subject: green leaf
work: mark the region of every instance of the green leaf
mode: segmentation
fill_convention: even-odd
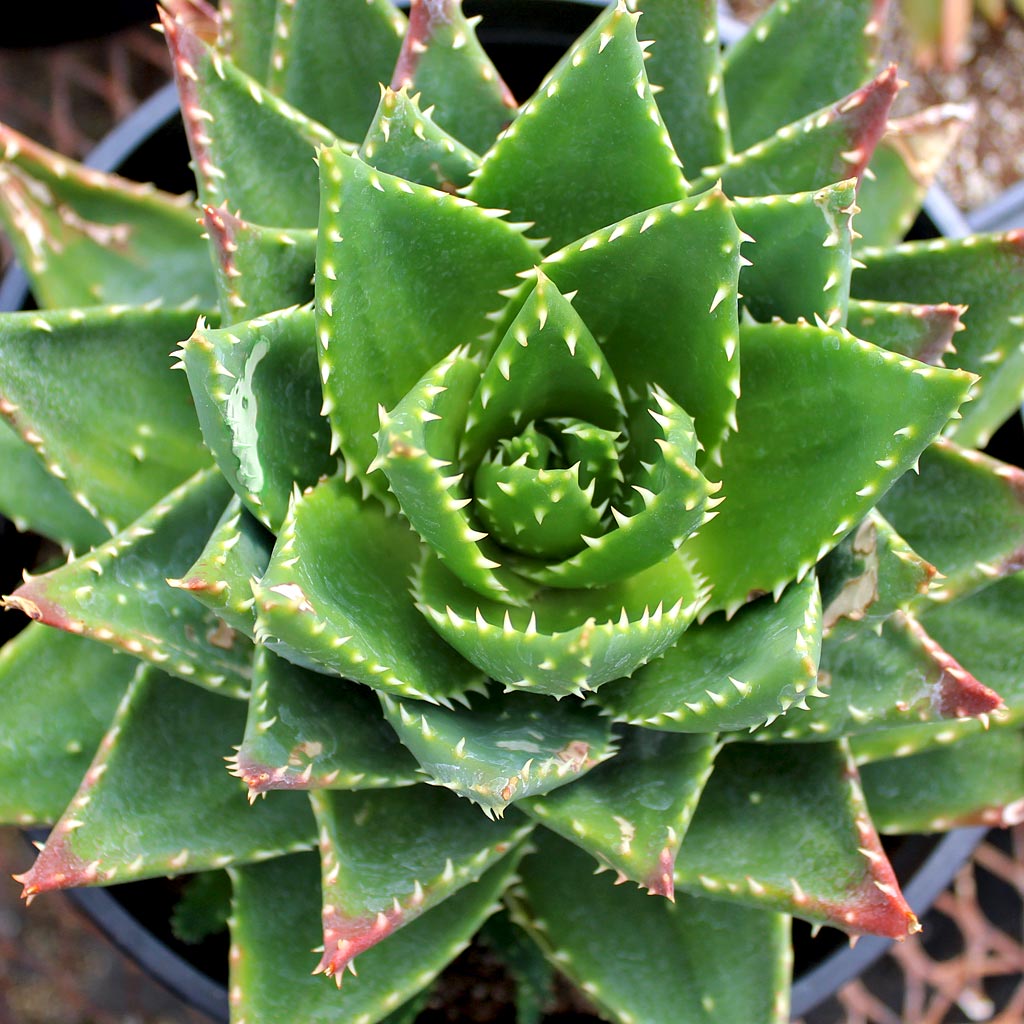
[[[219,753],[226,737],[241,734],[245,710],[236,702],[174,680],[150,668],[142,668],[132,682],[75,797],[51,833],[33,867],[20,878],[27,895],[79,885],[103,885],[142,878],[206,870],[271,857],[309,847],[315,842],[315,826],[305,798],[299,794],[275,794],[275,799],[249,808],[240,783],[225,772]]]
[[[228,499],[227,487],[214,471],[206,471],[189,480],[124,531],[96,549],[52,571],[29,578],[5,603],[46,624],[97,640],[151,662],[168,672],[231,697],[246,697],[251,671],[251,644],[185,593],[166,585],[166,578],[182,576],[202,549]]]
[[[503,303],[497,291],[516,283],[516,274],[534,265],[536,250],[518,230],[465,200],[384,174],[334,148],[320,152],[323,204],[318,243],[316,286],[316,316],[324,382],[325,410],[350,472],[362,475],[376,454],[372,435],[378,426],[377,403],[391,409],[416,383],[422,375],[458,345],[469,345],[473,352],[480,350],[479,338],[490,326],[486,315]],[[369,485],[383,494],[383,477],[369,477]],[[390,267],[388,275],[380,274],[382,264]],[[443,249],[445,261],[436,259]]]
[[[572,979],[611,1021],[643,1021],[647,1024],[712,1024],[726,1020],[756,1024],[783,1024],[788,1018],[789,944],[788,921],[785,917],[681,894],[675,903],[652,899],[627,887],[614,887],[608,877],[594,877],[588,855],[549,833],[540,833],[536,840],[538,851],[522,861],[523,893],[515,896],[516,919],[526,928],[555,965]]]
[[[861,211],[857,218],[857,231],[863,236],[859,247],[896,245],[903,239],[921,209],[927,191],[956,144],[973,112],[969,106],[948,103],[926,109],[908,117],[891,120],[871,159],[869,170],[860,183],[858,201]]]
[[[482,153],[515,115],[516,102],[476,37],[475,29],[480,17],[467,19],[462,11],[461,0],[442,0],[435,2],[412,0],[409,23],[391,83],[394,90],[409,86],[410,92],[422,94],[425,104],[436,108],[436,119],[440,125],[475,151]]]
[[[555,972],[536,945],[529,938],[525,931],[513,923],[506,908],[486,921],[477,938],[479,942],[496,953],[515,982],[515,1004],[517,1024],[542,1024],[545,1006],[550,1003],[554,984]]]
[[[200,873],[188,879],[184,884],[181,895],[172,912],[170,922],[174,937],[188,944],[198,944],[208,937],[226,931],[230,914],[231,887],[229,878],[226,872],[218,870]]]
[[[608,721],[595,710],[569,700],[556,703],[532,694],[493,694],[474,700],[468,709],[448,710],[423,704],[396,700],[383,693],[381,699],[387,719],[433,782],[477,803],[490,816],[501,816],[512,800],[547,792],[572,781],[615,754],[615,746]]]
[[[796,575],[799,580],[863,517],[892,483],[911,466],[964,399],[971,379],[968,374],[919,364],[847,336],[807,325],[745,325],[740,336],[744,360],[743,395],[739,405],[739,430],[728,438],[723,455],[723,502],[718,515],[681,549],[696,559],[699,571],[715,583],[711,608],[734,612],[753,591],[773,592]]]
[[[598,343],[570,301],[543,273],[537,270],[534,286],[491,355],[469,403],[458,457],[472,467],[502,438],[512,437],[530,421],[570,416],[608,430],[621,431],[625,429],[625,412],[618,384]]]
[[[208,306],[215,300],[208,260],[188,196],[171,196],[152,187],[87,168],[42,146],[0,124],[0,219],[29,278],[34,295],[40,306],[65,307],[120,303],[139,304],[158,299],[171,306],[191,302]]]
[[[923,614],[929,602],[946,603],[1024,568],[1024,470],[943,439],[927,449],[920,460],[920,474],[902,479],[882,501],[881,510],[908,544],[937,568],[944,578],[934,581],[927,595],[915,602],[915,609]]]
[[[823,645],[818,685],[828,697],[801,714],[791,714],[755,736],[755,740],[819,741],[915,723],[987,715],[1001,705],[1001,697],[983,685],[933,640],[913,616],[897,611],[877,631],[868,624],[861,626],[845,621],[836,627]]]
[[[509,210],[514,220],[535,222],[534,233],[556,249],[635,212],[683,199],[687,186],[644,72],[644,55],[636,37],[637,14],[613,4],[570,49],[487,153],[466,195],[483,206]]]
[[[399,54],[407,20],[388,0],[334,0],[328,4],[309,0],[278,3],[266,83],[269,90],[343,138],[361,139],[373,114],[378,97],[377,84],[388,80]]]
[[[889,618],[899,609],[906,609],[913,601],[929,591],[938,570],[915,551],[874,508],[840,543],[823,561],[818,569],[824,607],[824,628],[829,632],[840,620],[865,621],[876,625]]]
[[[554,441],[531,424],[522,434],[510,441],[504,440],[478,466],[472,482],[474,512],[479,522],[505,550],[527,557],[563,559],[576,555],[585,545],[584,536],[592,540],[605,532],[601,509],[593,504],[596,479],[585,487],[582,482],[582,468],[578,461],[569,468],[548,465],[543,452],[553,450]],[[574,420],[564,420],[565,425],[587,429]],[[618,467],[617,454],[611,441],[614,458],[608,464]],[[527,462],[523,464],[521,452],[526,452]],[[616,436],[611,432],[603,432],[610,438]]]
[[[725,61],[725,89],[736,148],[745,148],[773,134],[779,125],[789,123],[856,89],[872,71],[878,50],[883,8],[879,0],[791,0],[784,4],[774,4],[743,37],[727,51]]]
[[[480,382],[481,358],[470,355],[466,347],[459,347],[436,365],[412,388],[391,412],[379,411],[378,452],[370,471],[379,466],[410,525],[462,583],[481,595],[522,603],[529,589],[505,569],[495,556],[504,557],[488,534],[475,528],[475,521],[467,510],[473,480],[466,480],[457,462],[458,447],[468,404]]]
[[[296,499],[280,533],[267,573],[255,588],[259,639],[285,658],[307,667],[346,677],[384,691],[428,701],[447,701],[481,682],[481,674],[440,639],[414,605],[408,591],[408,578],[419,555],[419,542],[403,522],[387,517],[379,507],[362,501],[337,477]]]
[[[856,186],[851,180],[811,193],[734,200],[733,210],[739,230],[749,237],[745,257],[752,262],[740,270],[739,288],[746,309],[757,321],[766,322],[777,316],[791,323],[801,317],[811,321],[818,317],[831,327],[845,324],[849,293],[852,212],[855,205]]]
[[[662,658],[640,669],[632,679],[609,684],[594,698],[616,718],[640,726],[682,733],[751,730],[781,715],[794,704],[804,704],[814,690],[822,632],[821,601],[813,574],[790,586],[776,603],[768,595],[742,608],[730,621],[721,613],[689,628]]]
[[[951,746],[893,760],[876,761],[863,767],[862,777],[873,820],[881,832],[897,834],[946,831],[953,828],[975,825],[1006,827],[1019,824],[1024,813],[1024,735],[1017,729],[1001,729],[990,734],[968,737]]]
[[[170,586],[186,591],[236,631],[251,638],[254,634],[256,618],[250,580],[264,575],[275,539],[242,507],[237,495],[232,497],[198,559],[180,579],[170,578],[166,581]]]
[[[803,745],[728,745],[720,753],[676,862],[676,883],[685,889],[710,896],[788,912],[811,921],[828,923],[852,933],[871,933],[899,939],[919,929],[915,918],[901,894],[894,874],[869,819],[855,768],[844,745],[822,743]]]
[[[12,520],[20,531],[37,533],[51,538],[66,547],[80,552],[110,536],[100,522],[75,501],[64,482],[49,472],[38,455],[5,420],[0,420],[0,465],[4,466],[0,479],[0,513]]]
[[[75,792],[137,665],[133,659],[116,655],[103,646],[38,624],[30,624],[22,633],[7,642],[0,653],[0,692],[4,707],[0,739],[0,821],[25,826],[55,822]]]
[[[934,640],[958,659],[969,672],[999,693],[1008,707],[991,716],[992,728],[1016,727],[1024,720],[1024,577],[1019,573],[996,581],[990,586],[947,605],[937,605],[927,610],[923,623]],[[859,763],[911,755],[926,750],[943,747],[983,732],[990,724],[988,715],[977,718],[906,726],[854,738],[853,749]]]
[[[386,87],[382,91],[376,114],[358,153],[359,157],[378,170],[398,177],[453,193],[469,184],[472,171],[479,167],[480,157],[435,123],[428,113],[420,108],[419,98],[410,96],[407,87],[396,91]]]
[[[276,533],[286,516],[294,487],[312,486],[320,477],[335,472],[338,464],[330,453],[330,429],[320,413],[322,394],[318,373],[313,310],[290,308],[221,330],[209,330],[201,321],[192,337],[180,347],[204,439],[228,482],[257,519]]]
[[[862,338],[879,346],[934,365],[944,365],[946,357],[954,351],[953,339],[956,333],[964,329],[961,319],[966,307],[942,303],[931,305],[854,299],[849,302],[847,327],[854,336]]]
[[[320,868],[314,855],[278,859],[231,871],[235,893],[231,942],[241,955],[231,961],[230,986],[239,995],[232,1007],[232,1021],[281,1021],[299,1018],[306,1024],[336,1024],[340,1017],[361,1024],[373,1024],[426,986],[467,945],[475,931],[497,908],[496,902],[513,876],[519,857],[507,856],[489,870],[477,884],[467,887],[359,958],[359,976],[346,978],[341,992],[310,973],[316,961],[309,951],[322,941],[319,919],[321,908]]]
[[[316,227],[318,212],[317,169],[313,159],[315,147],[334,145],[338,140],[330,131],[283,102],[209,46],[187,26],[161,9],[160,13],[171,55],[201,201],[215,208],[225,201],[245,219],[258,224],[303,228]]]
[[[308,671],[274,655],[268,648],[259,647],[254,662],[254,684],[243,742],[231,762],[234,772],[248,784],[250,799],[274,789],[375,789],[410,785],[421,780],[416,763],[383,718],[377,698],[363,687]]]
[[[576,555],[548,566],[535,567],[519,557],[512,561],[524,576],[557,588],[592,587],[618,583],[672,557],[687,537],[713,514],[706,511],[718,486],[709,482],[694,465],[698,445],[693,420],[659,388],[653,387],[649,391],[648,413],[653,426],[646,437],[640,434],[641,424],[634,423],[631,442],[640,459],[643,474],[630,480],[629,489],[619,495],[611,509],[614,527],[598,536],[581,537],[585,545]]]
[[[947,606],[940,605],[927,610],[923,621],[935,640],[962,661],[967,669],[999,693],[1009,709],[995,716],[996,721],[1009,725],[1024,720],[1024,575],[1016,573]],[[973,727],[986,725],[982,721]]]
[[[728,113],[722,81],[722,61],[718,30],[718,9],[714,0],[679,3],[674,0],[645,0],[641,5],[643,14],[638,30],[645,39],[656,39],[644,66],[651,83],[661,88],[655,100],[675,148],[693,178],[701,168],[724,161],[731,152]]]
[[[269,60],[278,0],[227,0],[220,5],[220,30],[217,42],[218,48],[228,54],[236,66],[260,82],[265,82],[269,69]]]
[[[63,480],[74,499],[114,532],[137,517],[168,491],[208,462],[185,381],[168,372],[167,355],[174,343],[192,331],[197,313],[193,311],[115,306],[92,309],[84,315],[79,311],[8,313],[0,326],[0,359],[5,367],[2,384],[3,412],[20,434],[31,443],[51,474]],[[133,384],[118,391],[118,400],[112,403],[109,380],[115,371]]]
[[[602,588],[570,591],[551,588],[540,592],[524,607],[512,607],[470,591],[431,554],[427,553],[412,583],[418,607],[444,640],[487,675],[511,688],[559,696],[581,694],[631,673],[662,654],[680,636],[704,605],[708,595],[702,579],[693,574],[690,563],[677,553],[634,576]]]
[[[412,789],[388,790],[361,793],[325,792],[310,795],[319,827],[323,891],[324,950],[316,972],[340,978],[347,966],[355,973],[354,959],[465,887],[478,881],[484,873],[530,833],[532,826],[520,818],[509,822],[488,820],[471,805],[442,790],[423,786]]]
[[[694,189],[702,189],[719,180],[728,195],[775,195],[819,189],[831,183],[861,176],[879,139],[885,131],[889,111],[899,87],[895,65],[891,65],[872,80],[846,97],[791,123],[779,122],[785,127],[772,129],[769,137],[733,155],[724,163],[704,170],[702,177],[694,183]]]
[[[543,269],[563,294],[577,292],[572,305],[600,342],[625,398],[632,421],[643,423],[641,437],[648,433],[647,385],[658,385],[694,419],[700,440],[712,458],[733,423],[739,386],[738,335],[736,293],[740,262],[739,234],[728,202],[719,190],[636,215],[601,230],[543,259]],[[626,477],[631,475],[627,458]]]
[[[292,230],[265,227],[249,223],[232,214],[225,207],[214,207],[204,204],[202,208],[216,275],[220,310],[225,325],[243,319],[250,319],[287,307],[310,302],[313,297],[313,275],[315,259],[315,233],[311,230]]]
[[[893,249],[863,249],[857,255],[867,266],[854,272],[851,287],[855,297],[923,303],[957,303],[968,307],[962,318],[966,329],[956,337],[956,354],[947,357],[947,363],[982,375],[972,390],[973,400],[963,413],[963,420],[946,430],[957,442],[968,447],[983,447],[993,432],[1020,404],[1024,387],[1024,292],[1020,286],[1024,269],[1024,233],[1013,231],[1001,234],[905,243]]]
[[[656,894],[674,899],[673,869],[676,856],[719,748],[713,736],[682,736],[642,729],[625,729],[616,758],[569,786],[520,802],[518,806],[538,822],[589,852],[602,867],[615,869],[620,883],[628,879]]]

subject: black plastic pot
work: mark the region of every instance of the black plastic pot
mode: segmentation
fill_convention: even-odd
[[[227,989],[139,920],[152,910],[153,881],[105,889],[71,890],[69,897],[111,941],[157,981],[215,1021],[228,1021]],[[488,7],[480,36],[517,96],[526,96],[565,49],[586,26],[604,0],[515,0],[500,4],[466,1],[467,11]],[[141,181],[153,181],[166,190],[181,192],[193,187],[174,86],[168,85],[142,105],[99,144],[84,163],[99,170],[114,170]],[[841,934],[828,929],[814,940],[807,929],[799,926],[794,936],[798,955],[792,997],[793,1016],[804,1015],[877,960],[890,945],[889,940],[867,937],[850,949]],[[984,827],[957,831],[941,838],[911,837],[890,850],[909,905],[920,917],[950,881],[984,835]],[[965,235],[973,227],[943,192],[933,189],[926,204],[926,215],[941,233],[951,236]],[[16,268],[0,283],[0,310],[15,310],[31,304],[26,276]],[[736,20],[723,15],[721,29],[724,42],[733,41],[744,29]],[[1024,207],[1024,194],[1016,199]]]
[[[143,24],[154,19],[154,4],[149,0],[103,0],[99,2],[83,3],[79,0],[52,0],[46,5],[44,17],[41,11],[31,15],[26,11],[20,11],[20,17],[6,17],[0,35],[0,48],[43,47],[99,37],[133,24]],[[5,13],[13,15],[16,11],[5,9]],[[18,6],[11,2],[10,8]]]

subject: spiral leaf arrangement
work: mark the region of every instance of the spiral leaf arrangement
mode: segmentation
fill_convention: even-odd
[[[199,225],[191,201],[80,167],[3,128],[0,208],[40,307],[0,317],[0,507],[19,524],[51,538],[66,551],[5,600],[34,620],[1,654],[0,812],[14,824],[53,826],[36,862],[20,877],[25,893],[188,874],[175,926],[193,938],[228,920],[233,1022],[413,1020],[435,976],[479,931],[519,972],[521,1017],[536,1020],[548,962],[575,981],[604,1016],[624,1024],[778,1022],[788,1016],[788,917],[897,938],[917,930],[878,834],[1018,820],[1023,793],[1024,474],[979,452],[1024,392],[1024,234],[900,243],[962,115],[949,107],[891,120],[896,70],[875,68],[880,0],[781,0],[723,57],[711,0],[658,0],[606,8],[522,106],[511,97],[456,0],[414,0],[408,18],[381,0],[166,0],[162,13],[197,178]]]

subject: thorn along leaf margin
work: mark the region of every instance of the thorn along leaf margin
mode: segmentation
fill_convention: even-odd
[[[1021,233],[899,244],[963,115],[943,108],[891,120],[898,73],[877,63],[884,0],[781,0],[724,55],[709,0],[610,4],[529,96],[512,97],[456,0],[414,0],[408,18],[385,0],[165,0],[161,9],[197,177],[198,204],[82,167],[0,127],[0,212],[41,308],[0,316],[0,512],[57,542],[64,554],[31,570],[5,606],[37,620],[1,652],[0,815],[54,828],[35,863],[19,874],[27,898],[67,886],[198,872],[198,891],[231,890],[230,1004],[233,1024],[343,1016],[359,1024],[412,1019],[434,978],[493,914],[501,953],[520,964],[528,941],[607,1017],[623,1024],[781,1024],[788,1016],[787,916],[899,938],[917,929],[877,833],[1020,816],[1019,730],[1024,720],[1024,489],[1019,471],[977,451],[1024,394]],[[644,965],[623,966],[622,943],[644,943]]]

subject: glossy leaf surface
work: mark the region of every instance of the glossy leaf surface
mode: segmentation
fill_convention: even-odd
[[[23,826],[55,823],[73,795],[138,664],[132,658],[120,657],[99,644],[36,624],[30,624],[21,634],[6,643],[0,653],[0,692],[3,696],[4,713],[0,730],[0,821]],[[45,702],[47,714],[39,714],[39,701]]]
[[[278,3],[266,82],[269,90],[343,138],[360,139],[369,123],[378,97],[378,83],[387,81],[397,59],[407,20],[388,0],[336,0],[328,4],[296,0]]]
[[[350,472],[364,474],[376,454],[372,435],[378,426],[378,403],[390,410],[427,370],[459,344],[480,350],[479,336],[490,327],[486,315],[503,304],[497,291],[516,283],[516,274],[534,265],[535,248],[514,228],[465,200],[384,174],[335,148],[320,153],[322,210],[318,243],[316,313],[326,412]],[[473,266],[476,271],[470,279],[460,272],[462,266]],[[369,477],[371,487],[382,488],[381,476]],[[392,268],[385,279],[378,270],[383,262]],[[447,254],[444,262],[435,258],[440,247]],[[390,260],[396,250],[403,254],[400,262]]]
[[[856,89],[869,74],[876,58],[885,0],[792,0],[784,4],[776,4],[727,52],[725,62],[725,88],[736,148],[745,148],[771,135],[778,128]]]
[[[237,496],[233,496],[197,560],[180,579],[168,578],[166,583],[188,593],[239,633],[252,638],[255,630],[255,610],[250,581],[264,575],[273,546],[273,536],[245,510]]]
[[[645,75],[643,53],[636,36],[638,15],[613,4],[572,47],[521,110],[515,124],[501,134],[493,147],[485,154],[467,195],[482,206],[509,210],[514,221],[533,221],[532,235],[548,239],[554,250],[635,212],[683,199],[686,184]],[[566,125],[575,126],[567,138]]]
[[[169,586],[165,580],[182,576],[198,555],[227,501],[228,492],[221,478],[208,470],[191,479],[120,534],[93,551],[47,573],[29,578],[6,602],[36,620],[96,640],[150,662],[165,671],[230,696],[243,697],[249,692],[251,644],[183,591]]]
[[[407,581],[420,551],[416,538],[398,518],[388,518],[380,508],[364,502],[337,476],[297,499],[282,529],[266,574],[254,589],[257,600],[258,636],[273,650],[298,664],[340,675],[395,694],[430,701],[447,700],[479,682],[481,674],[442,641],[412,603]]]
[[[32,869],[21,877],[26,895],[76,885],[90,885],[199,870],[264,859],[313,845],[316,829],[305,798],[298,794],[280,794],[256,807],[248,807],[241,784],[226,773],[219,752],[226,737],[241,734],[245,710],[236,703],[145,667],[132,682],[75,797],[56,826]]]
[[[382,694],[384,713],[402,741],[434,782],[480,805],[487,814],[500,816],[513,800],[549,791],[576,779],[613,755],[616,748],[608,721],[593,710],[568,699],[554,704],[550,699],[529,694],[513,693],[473,698],[469,708],[450,710],[415,702],[400,701]]]
[[[316,146],[330,146],[337,141],[333,133],[279,99],[223,57],[183,23],[161,11],[165,34],[170,48],[196,173],[200,199],[212,208],[227,202],[231,211],[254,223],[307,229],[317,224],[317,170],[313,159]]]
[[[719,748],[711,736],[678,736],[641,729],[626,730],[615,758],[569,786],[521,802],[518,806],[539,823],[575,843],[596,858],[600,866],[616,870],[619,882],[628,879],[652,893],[674,899],[673,869],[675,858]]]
[[[80,311],[11,314],[5,317],[0,332],[0,355],[5,369],[0,390],[7,419],[34,448],[52,474],[65,481],[75,500],[114,531],[128,524],[170,490],[208,462],[184,380],[168,371],[168,354],[174,343],[190,334],[196,322],[196,311],[113,306],[94,309],[86,316]],[[115,367],[133,379],[133,388],[121,390],[117,403],[110,402],[106,373]]]
[[[881,832],[897,834],[946,831],[952,828],[983,824],[995,827],[1005,827],[1019,824],[1024,813],[1024,736],[1016,729],[1003,729],[994,734],[973,736],[947,747],[893,760],[876,761],[863,767],[862,776],[873,819]]]
[[[421,780],[415,761],[399,742],[381,714],[378,700],[370,693],[348,681],[329,678],[294,665],[261,646],[254,661],[254,686],[241,747],[232,761],[233,770],[249,787],[250,799],[274,789],[309,789],[320,788],[355,789],[407,786]]]
[[[346,978],[341,993],[323,979],[311,974],[316,958],[309,951],[323,941],[319,921],[321,906],[320,869],[314,855],[282,858],[232,871],[235,895],[233,910],[232,944],[240,953],[232,965],[231,986],[239,994],[231,1009],[232,1022],[288,1020],[300,1000],[306,1024],[334,1024],[341,1015],[371,1023],[380,1020],[426,986],[469,942],[476,929],[497,909],[497,901],[515,871],[516,857],[507,857],[490,869],[477,885],[469,886],[359,958],[358,977]]]
[[[499,822],[487,819],[468,803],[441,789],[417,787],[360,793],[324,792],[311,795],[319,829],[323,890],[324,952],[317,971],[339,978],[355,958],[469,885],[473,884],[531,831],[531,825],[519,818]]]
[[[820,744],[801,746],[729,745],[720,753],[676,862],[676,884],[689,891],[793,913],[809,920],[830,923],[845,930],[901,937],[917,930],[917,922],[898,889],[897,882],[869,818],[855,770],[842,744]]]
[[[698,570],[715,582],[711,607],[735,610],[753,592],[771,592],[791,577],[794,565],[799,580],[918,458],[963,400],[971,379],[968,374],[921,365],[843,335],[807,325],[774,324],[745,326],[740,337],[744,364],[743,393],[738,412],[739,430],[730,436],[723,451],[722,493],[726,498],[719,515],[682,548],[697,560]],[[800,508],[799,530],[786,510]],[[822,420],[821,410],[828,408],[832,415]]]
[[[78,307],[159,300],[170,306],[192,302],[210,307],[215,299],[209,261],[187,196],[172,196],[157,189],[85,167],[43,147],[6,126],[0,124],[0,222],[4,225],[30,280],[33,293],[41,307]]]
[[[4,469],[0,481],[0,513],[12,520],[21,532],[31,531],[46,536],[71,549],[80,551],[102,541],[110,534],[83,506],[74,500],[64,483],[48,471],[36,451],[4,420],[0,420],[0,456]]]
[[[805,704],[813,694],[821,644],[822,624],[820,595],[813,575],[787,588],[777,603],[768,595],[742,608],[730,621],[719,613],[688,629],[664,656],[639,670],[631,679],[609,684],[596,695],[597,702],[618,718],[634,725],[681,733],[707,733],[756,728],[784,713],[795,704]]]
[[[225,477],[255,517],[274,532],[281,529],[295,487],[309,487],[336,469],[337,463],[330,453],[330,429],[320,413],[321,395],[312,310],[291,308],[221,330],[208,330],[203,323],[182,347],[183,358],[204,438]]]
[[[1024,383],[1024,303],[1019,285],[1024,267],[1024,233],[1012,231],[1001,235],[973,236],[964,239],[909,242],[890,250],[864,249],[857,254],[867,267],[856,270],[851,283],[852,294],[860,298],[928,303],[955,303],[969,307],[962,317],[966,329],[956,337],[956,355],[947,357],[946,363],[982,375],[971,391],[975,399],[963,410],[963,419],[946,432],[962,445],[982,447],[998,425],[1020,404]]]
[[[763,1024],[781,1024],[787,1019],[788,921],[783,916],[681,894],[675,903],[641,894],[629,886],[615,887],[608,875],[594,876],[587,855],[549,832],[538,835],[538,852],[525,859],[522,866],[524,896],[515,901],[525,911],[518,917],[552,961],[583,989],[609,1019],[621,1022],[640,1020],[654,1024],[675,1024],[682,1021],[704,1024],[732,1020]],[[736,957],[744,964],[742,972],[735,972]]]

